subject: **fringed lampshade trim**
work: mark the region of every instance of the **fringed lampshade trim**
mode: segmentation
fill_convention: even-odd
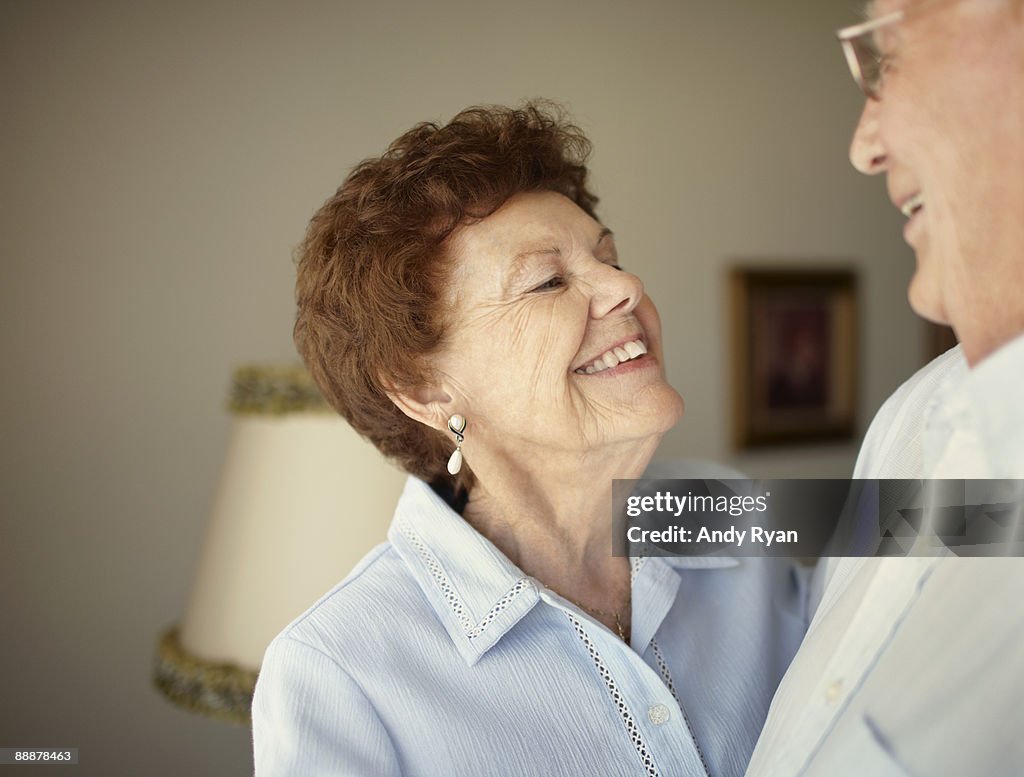
[[[258,673],[229,664],[208,662],[189,654],[180,643],[178,627],[174,626],[164,633],[158,643],[153,678],[155,686],[172,702],[191,711],[215,718],[239,724],[251,725],[251,703]]]

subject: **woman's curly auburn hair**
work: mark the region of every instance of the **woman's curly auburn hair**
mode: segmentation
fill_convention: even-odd
[[[488,217],[516,193],[547,190],[563,194],[594,218],[597,198],[586,186],[589,142],[577,126],[567,122],[559,106],[543,101],[531,101],[518,109],[496,106],[467,108],[444,126],[422,122],[394,141],[381,157],[362,161],[312,218],[297,254],[295,344],[326,400],[360,433],[407,471],[430,482],[441,482],[454,441],[444,434],[407,417],[387,396],[386,390],[400,390],[426,384],[431,375],[423,358],[442,347],[445,333],[444,284],[451,274],[451,261],[445,250],[446,241],[458,227]],[[465,465],[456,486],[469,490],[475,478]]]

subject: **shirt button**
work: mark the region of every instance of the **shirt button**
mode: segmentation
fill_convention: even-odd
[[[660,726],[667,722],[670,718],[670,710],[666,705],[658,703],[649,707],[648,711],[648,717],[653,725]]]
[[[833,703],[841,696],[843,685],[842,679],[837,679],[828,685],[825,691],[825,698],[828,703]]]

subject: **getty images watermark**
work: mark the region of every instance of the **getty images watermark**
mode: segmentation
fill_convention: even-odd
[[[730,479],[648,480],[615,480],[613,490],[613,531],[615,555],[629,556],[672,555],[786,556],[813,557],[832,556],[952,555],[970,556],[1024,556],[1024,480],[945,480]]]

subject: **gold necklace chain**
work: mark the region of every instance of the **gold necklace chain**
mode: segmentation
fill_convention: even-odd
[[[629,628],[623,625],[620,612],[612,612],[595,608],[589,607],[568,597],[562,597],[581,609],[593,615],[605,618],[610,618],[614,620],[616,631],[620,639],[628,644],[629,640],[628,636]],[[627,606],[630,604],[627,600]]]

